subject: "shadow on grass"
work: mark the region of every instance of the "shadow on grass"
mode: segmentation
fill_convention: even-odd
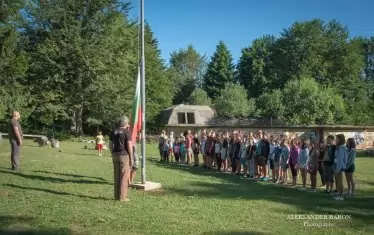
[[[18,216],[4,215],[0,215],[0,225],[2,226],[7,225],[5,226],[10,225],[16,223],[25,223],[30,222],[35,219],[33,217],[25,216]]]
[[[32,171],[36,173],[41,173],[57,175],[70,177],[79,178],[90,178],[98,180],[107,182],[107,180],[103,178],[99,177],[88,176],[75,174],[69,173],[60,173],[45,171]]]
[[[0,230],[0,234],[9,235],[68,235],[73,234],[69,231],[57,231],[52,229],[50,230],[30,230],[14,229],[11,229],[7,230]]]
[[[105,184],[112,185],[112,183],[110,183],[107,181],[101,181],[87,180],[83,179],[77,180],[64,179],[51,177],[37,175],[25,174],[26,173],[8,171],[0,170],[0,173],[9,174],[24,178],[28,179],[35,180],[47,181],[55,183],[67,183],[86,184]]]
[[[102,200],[111,201],[113,200],[108,198],[102,197],[96,197],[84,195],[77,194],[65,192],[63,192],[47,189],[40,188],[28,187],[12,184],[3,184],[3,186],[20,189],[24,190],[28,190],[39,191],[48,193],[53,194],[65,196],[72,196],[82,198],[84,198],[96,200]]]
[[[357,154],[356,158],[373,158],[374,160],[374,155],[366,152],[364,151],[358,151]]]
[[[190,182],[182,188],[180,187],[165,187],[166,191],[188,197],[217,198],[237,200],[265,200],[295,206],[300,210],[305,211],[310,214],[346,214],[351,215],[353,219],[359,220],[367,223],[371,223],[374,217],[374,195],[372,194],[365,196],[357,196],[353,198],[345,198],[345,201],[334,201],[331,196],[320,192],[314,193],[302,192],[290,187],[280,185],[268,182],[263,182],[255,181],[243,178],[237,175],[220,173],[213,171],[207,171],[200,167],[189,167],[185,165],[171,164],[161,163],[152,159],[148,159],[157,166],[173,170],[182,171],[201,176],[205,178],[210,177],[219,178],[222,182],[218,182],[200,181]],[[283,212],[286,214],[290,212]]]
[[[218,232],[211,232],[203,233],[203,235],[264,235],[267,233],[257,232],[246,232],[242,231],[228,232],[216,231]]]
[[[0,234],[11,235],[16,235],[14,234],[21,235],[67,235],[72,233],[67,229],[56,230],[54,229],[45,229],[41,230],[37,229],[14,229],[16,228],[9,229],[6,227],[13,226],[21,227],[23,225],[32,223],[35,219],[32,217],[23,216],[1,215],[0,218]]]

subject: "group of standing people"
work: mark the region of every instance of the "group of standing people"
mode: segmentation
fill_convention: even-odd
[[[271,169],[271,180],[276,183],[288,184],[288,174],[290,170],[292,177],[292,186],[297,187],[297,178],[301,174],[302,184],[300,190],[306,191],[307,174],[310,175],[311,188],[309,192],[316,192],[317,172],[321,175],[322,187],[326,187],[324,192],[335,195],[334,199],[343,200],[344,187],[343,180],[343,172],[346,178],[348,191],[345,195],[353,195],[355,191],[355,183],[354,178],[356,150],[355,142],[353,138],[346,139],[342,133],[336,136],[327,136],[326,140],[318,142],[309,139],[289,138],[282,134],[278,139],[259,130],[255,133],[250,132],[246,134],[240,131],[225,132],[220,135],[212,131],[203,130],[199,136],[198,132],[193,135],[189,130],[174,139],[172,132],[169,138],[164,130],[160,133],[158,146],[161,161],[191,164],[195,166],[200,166],[199,155],[203,156],[203,167],[208,170],[216,169],[222,172],[229,172],[249,178],[268,182]],[[116,200],[128,201],[128,186],[133,183],[137,168],[136,144],[131,139],[129,120],[125,115],[117,121],[115,129],[109,135],[109,148],[112,156],[114,172],[114,196]],[[19,111],[13,111],[9,124],[9,136],[11,148],[11,155],[12,171],[19,171],[20,150],[23,138],[22,128],[19,123],[20,115]],[[103,138],[100,132],[98,138],[98,151],[101,156]]]
[[[356,151],[354,138],[346,140],[344,135],[340,134],[335,137],[330,135],[326,139],[318,142],[310,139],[290,138],[284,134],[278,137],[268,135],[260,130],[246,134],[241,131],[224,132],[220,134],[210,131],[203,130],[200,135],[196,132],[193,136],[189,130],[174,139],[172,134],[168,137],[164,130],[159,137],[159,143],[160,161],[183,163],[199,167],[199,153],[203,158],[203,167],[208,170],[216,169],[222,172],[229,172],[256,180],[267,181],[287,185],[290,174],[292,177],[291,187],[296,187],[298,176],[301,175],[302,186],[300,191],[306,191],[306,183],[309,174],[311,185],[310,192],[316,192],[317,178],[317,172],[321,175],[322,186],[326,192],[334,195],[336,200],[343,200],[343,173],[345,174],[348,188],[346,195],[353,195],[355,190],[355,184],[353,175],[355,170],[355,161]]]

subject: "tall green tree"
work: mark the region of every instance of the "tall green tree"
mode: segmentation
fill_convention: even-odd
[[[129,101],[132,89],[135,72],[136,57],[133,51],[135,42],[131,36],[132,32],[127,31],[130,25],[125,16],[128,5],[115,0],[103,0],[87,1],[83,0],[71,1],[58,0],[53,2],[45,1],[42,5],[38,0],[30,3],[27,13],[30,20],[27,28],[27,34],[32,36],[29,42],[29,51],[32,56],[29,78],[29,84],[35,92],[37,103],[37,109],[35,114],[48,125],[55,120],[71,120],[77,136],[82,134],[84,122],[88,121],[88,124],[110,123],[114,117],[130,108]]]
[[[25,119],[33,109],[29,106],[31,101],[30,92],[25,85],[25,74],[28,68],[28,56],[21,46],[21,35],[17,29],[21,21],[21,16],[20,11],[23,6],[24,2],[20,0],[5,0],[0,3],[0,121],[9,117],[9,112],[13,109],[17,109],[22,112],[22,115]]]
[[[194,49],[192,45],[188,45],[187,49],[180,49],[171,53],[171,57],[169,62],[170,66],[170,69],[174,71],[175,85],[177,89],[176,95],[173,102],[175,104],[179,104],[187,101],[188,98],[195,88],[201,88],[202,86],[207,64],[206,55],[201,55]]]
[[[219,97],[217,97],[214,103],[215,109],[216,107],[217,112],[220,117],[229,118],[246,118],[255,114],[255,103],[253,99],[248,100],[247,93],[245,89],[242,85],[231,83],[227,83],[225,87],[222,91]]]
[[[229,50],[222,40],[217,45],[215,52],[211,58],[211,60],[208,65],[204,80],[203,88],[207,93],[210,98],[214,99],[220,95],[222,90],[225,88],[225,84],[229,82],[233,82],[234,76],[234,68],[232,56]]]
[[[191,94],[188,100],[188,103],[192,105],[211,105],[212,103],[211,99],[209,97],[206,92],[202,89],[200,88],[196,88]]]
[[[146,28],[145,40],[147,44],[145,49],[146,67],[146,121],[153,126],[157,126],[157,119],[160,112],[164,109],[172,105],[173,98],[176,92],[174,83],[170,73],[166,69],[166,67],[163,60],[162,60],[160,51],[158,48],[158,40],[154,37],[149,24]]]
[[[282,91],[278,89],[273,90],[262,94],[256,99],[256,107],[259,111],[262,117],[271,118],[278,120],[283,120],[284,118],[285,108],[287,103],[284,103],[284,100]]]
[[[272,68],[272,63],[271,58],[274,51],[275,41],[275,37],[267,35],[254,40],[251,46],[242,50],[242,54],[240,58],[237,66],[238,76],[238,81],[247,89],[249,97],[258,97],[263,93],[272,89],[280,86],[276,84],[276,75]]]
[[[359,39],[361,44],[363,48],[364,60],[365,65],[364,70],[364,74],[365,78],[374,82],[374,35],[373,37],[367,38],[361,38]]]
[[[325,57],[328,52],[326,42],[324,35],[324,22],[318,18],[311,21],[301,22],[295,22],[290,28],[286,29],[281,33],[281,37],[277,40],[274,54],[273,52],[272,61],[274,62],[279,80],[279,88],[285,85],[285,83],[294,77],[298,77],[302,75],[308,75],[320,81],[328,79],[327,72],[327,68],[325,65]]]
[[[333,124],[342,120],[345,115],[344,103],[343,98],[330,88],[321,87],[312,77],[306,75],[290,80],[285,86],[283,92],[283,103],[287,104],[285,108],[285,119],[288,124],[293,125],[312,125],[316,124],[321,125],[326,125]]]

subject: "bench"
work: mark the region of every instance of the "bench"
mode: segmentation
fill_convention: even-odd
[[[34,140],[34,142],[38,143],[40,147],[41,146],[45,146],[51,144],[47,137],[44,135],[27,134],[24,134],[23,137],[24,139],[28,139],[30,138]],[[6,133],[0,133],[0,139],[4,136],[8,136],[8,134]]]

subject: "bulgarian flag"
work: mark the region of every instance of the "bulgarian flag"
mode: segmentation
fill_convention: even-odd
[[[138,71],[138,75],[136,85],[135,96],[133,102],[131,118],[131,140],[133,144],[135,144],[137,135],[140,132],[141,128],[141,121],[142,115],[141,104],[140,85],[140,68]]]

